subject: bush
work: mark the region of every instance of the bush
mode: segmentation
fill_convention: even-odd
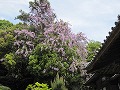
[[[6,86],[0,85],[0,90],[12,90],[10,88]]]
[[[59,77],[59,74],[57,74],[57,75],[53,82],[51,82],[51,86],[53,90],[69,90],[65,87],[65,83],[63,77]]]
[[[52,90],[50,87],[49,89],[47,84],[45,84],[41,83],[43,84],[41,84],[37,82],[33,85],[31,84],[29,84],[26,89],[27,90]]]

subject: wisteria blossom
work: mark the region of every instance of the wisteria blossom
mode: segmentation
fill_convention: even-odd
[[[70,61],[69,65],[71,69],[72,67],[74,63],[74,61],[79,63],[80,60],[85,60],[87,54],[86,47],[85,47],[87,42],[87,38],[85,37],[83,33],[75,34],[71,32],[71,28],[69,27],[69,23],[65,22],[62,20],[58,20],[53,10],[50,6],[49,2],[46,0],[35,0],[35,2],[30,2],[30,10],[29,17],[30,25],[33,25],[35,28],[34,32],[26,31],[28,30],[14,31],[16,32],[18,37],[20,36],[18,35],[23,35],[24,38],[25,36],[27,40],[29,35],[32,38],[27,42],[25,41],[24,45],[28,48],[23,50],[28,51],[32,51],[31,46],[33,46],[32,48],[34,47],[32,41],[30,40],[35,37],[37,38],[39,42],[37,43],[41,43],[45,45],[48,45],[49,47],[50,48],[58,53],[62,59],[61,58],[61,62],[63,61],[67,61],[69,62],[70,57],[72,57],[72,61]],[[21,41],[17,41],[17,42],[14,42],[20,47],[21,47],[23,43]],[[70,51],[71,49],[72,56],[70,56],[66,53],[68,53],[66,49],[67,47]],[[43,35],[41,36],[43,37],[39,37],[39,34]],[[19,46],[18,44],[19,44],[18,42],[21,42]],[[73,56],[73,53],[77,54]],[[18,39],[17,36],[16,38]],[[77,63],[76,66],[76,67],[77,67]],[[19,50],[18,51],[19,53]]]
[[[23,37],[27,37],[34,38],[35,37],[35,33],[24,29],[22,30],[15,30],[14,32],[17,34],[16,37],[23,35]]]
[[[33,24],[36,28],[36,29],[40,28],[38,29],[43,29],[43,27],[46,27],[53,23],[56,16],[55,15],[53,12],[53,11],[50,6],[49,2],[46,0],[40,0],[42,1],[37,0],[34,2],[30,2],[30,7],[31,11],[30,14],[29,19],[32,25]]]
[[[0,54],[2,59],[1,60],[2,64],[4,64],[7,70],[8,71],[5,71],[6,75],[5,76],[9,77],[7,81],[11,81],[11,79],[15,83],[20,81],[20,83],[19,87],[18,86],[17,84],[15,85],[18,89],[21,85],[21,82],[24,82],[27,86],[26,80],[30,81],[30,83],[38,81],[43,82],[49,83],[54,80],[53,79],[57,73],[65,79],[65,85],[67,86],[71,86],[71,88],[73,84],[75,84],[74,89],[68,89],[70,90],[74,90],[76,87],[76,83],[78,87],[81,87],[81,70],[82,65],[80,62],[85,60],[86,58],[87,53],[86,49],[87,39],[83,33],[74,34],[71,30],[69,23],[65,22],[62,20],[58,20],[53,10],[50,6],[50,3],[46,0],[34,0],[34,2],[31,1],[29,4],[30,4],[30,11],[29,13],[25,13],[25,12],[21,10],[21,15],[17,17],[24,22],[21,26],[20,30],[16,30],[9,32],[9,33],[5,31],[4,34],[1,30],[1,38],[0,40],[1,44],[0,46],[1,50]],[[83,89],[79,89],[77,90],[81,90]],[[23,90],[25,89],[20,89]]]
[[[45,28],[45,30],[44,34],[46,37],[44,41],[45,44],[49,44],[55,51],[62,53],[63,58],[65,55],[66,57],[66,52],[64,46],[67,46],[71,49],[76,48],[75,50],[76,54],[78,54],[80,56],[81,60],[85,60],[87,53],[85,46],[86,46],[87,41],[86,37],[84,37],[83,33],[75,34],[71,32],[71,27],[70,29],[69,24],[61,20],[57,22],[56,22],[48,28]],[[73,61],[70,66],[71,70],[72,69],[72,65],[73,67],[73,69],[76,69],[74,64],[74,60]],[[64,60],[69,58],[65,57]],[[77,70],[73,70],[72,71],[76,71]],[[78,60],[75,61],[76,63]]]
[[[14,46],[18,47],[17,48],[16,54],[19,55],[21,55],[25,57],[30,53],[31,53],[34,48],[34,42],[33,41],[35,37],[35,33],[27,30],[22,29],[24,30],[16,30],[13,32],[17,35],[15,37],[16,41],[14,42]]]
[[[60,21],[55,23],[48,28],[45,28],[44,36],[45,35],[46,36],[45,41],[46,43],[50,43],[54,45],[51,46],[55,46],[58,45],[59,47],[59,44],[61,49],[61,46],[66,45],[70,47],[71,48],[75,47],[73,46],[81,47],[79,48],[80,50],[83,46],[84,49],[84,47],[87,42],[87,38],[83,36],[85,35],[82,33],[77,34],[77,35],[71,32],[71,28],[70,28],[68,23],[64,22],[61,20]]]
[[[40,1],[38,0],[34,1],[36,2],[31,2],[30,5],[31,12],[29,14],[30,23],[35,26],[37,31],[35,32],[37,36],[38,32],[43,32],[40,34],[42,34],[44,38],[43,38],[42,42],[38,42],[41,43],[42,43],[46,45],[49,45],[49,47],[59,53],[63,59],[61,60],[69,60],[69,56],[65,56],[67,55],[66,53],[65,46],[69,47],[69,49],[74,49],[75,53],[79,56],[81,60],[85,60],[87,54],[85,46],[86,46],[87,40],[85,36],[84,37],[83,33],[75,34],[71,32],[71,28],[69,27],[69,23],[65,22],[62,20],[58,20],[56,19],[56,15],[54,14],[53,9],[51,9],[49,2],[45,0]],[[75,55],[74,58],[77,60],[75,61],[79,61],[77,57],[76,59]],[[70,63],[73,64],[73,62]],[[42,38],[38,38],[40,39]],[[40,41],[42,40],[38,40]]]

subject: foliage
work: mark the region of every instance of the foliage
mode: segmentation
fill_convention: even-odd
[[[87,53],[86,46],[87,42],[87,38],[85,37],[83,33],[81,33],[75,34],[71,32],[71,28],[69,27],[69,23],[65,22],[62,20],[57,20],[56,16],[52,9],[51,10],[50,3],[46,0],[35,0],[34,2],[30,2],[30,13],[26,13],[23,11],[21,11],[21,15],[17,17],[19,19],[23,21],[24,21],[24,25],[19,23],[10,29],[5,30],[8,32],[1,31],[0,34],[0,46],[1,52],[0,52],[3,63],[2,63],[6,68],[8,71],[7,76],[11,76],[17,80],[19,81],[19,80],[27,78],[32,78],[33,82],[39,81],[42,82],[47,81],[47,84],[49,84],[51,80],[55,77],[57,73],[64,78],[66,84],[70,89],[74,86],[79,87],[79,89],[82,84],[82,81],[80,75],[81,74],[80,69],[80,63],[81,61],[86,59]]]
[[[0,90],[11,90],[9,87],[5,86],[4,86],[0,84]]]
[[[50,87],[49,89],[47,84],[45,84],[41,83],[43,84],[41,84],[37,82],[34,84],[35,85],[29,84],[25,90],[52,90]]]
[[[27,29],[29,28],[29,26],[23,23],[19,22],[19,23],[13,26],[14,30],[18,30]]]
[[[12,53],[7,54],[5,55],[5,59],[3,63],[6,67],[7,69],[11,71],[14,67],[16,64],[15,60],[14,59],[14,54]]]
[[[1,29],[0,32],[0,60],[3,56],[4,57],[5,54],[9,53],[14,49],[13,45],[15,40],[15,37],[14,30],[19,29],[23,29],[23,24],[21,23],[14,25],[10,22],[6,20],[0,20],[0,21],[2,24],[1,23],[2,26],[0,27],[4,26],[2,27],[6,26],[4,27],[6,28],[0,28]]]
[[[33,52],[33,54],[29,56],[28,70],[32,73],[30,74],[34,74],[35,76],[39,76],[40,77],[42,75],[49,75],[55,72],[52,70],[58,70],[56,63],[58,60],[59,62],[59,57],[58,56],[54,51],[50,50],[50,48],[49,47],[42,44],[38,44]]]
[[[14,25],[12,23],[6,20],[0,20],[0,30],[5,30],[12,27]]]
[[[51,81],[51,86],[53,90],[68,90],[65,86],[65,82],[63,78],[64,77],[59,77],[59,74],[57,74],[56,77],[52,83]]]
[[[4,57],[5,54],[10,52],[11,49],[12,51],[12,47],[14,40],[15,40],[12,32],[4,30],[1,30],[0,33],[0,58]]]
[[[22,14],[18,16],[14,19],[21,19],[19,20],[24,21],[24,25],[27,21],[28,23],[28,18],[29,14],[24,12],[25,11],[20,10],[19,12]]]
[[[97,41],[92,41],[94,40],[90,41],[87,45],[88,55],[87,60],[88,62],[92,60],[96,53],[99,49],[101,45],[101,43]]]

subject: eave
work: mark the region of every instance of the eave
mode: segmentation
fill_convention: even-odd
[[[91,73],[94,72],[102,67],[104,67],[108,64],[112,62],[112,60],[107,62],[108,63],[103,64],[103,63],[105,60],[103,59],[107,59],[104,57],[107,57],[107,53],[109,53],[109,51],[114,45],[117,41],[115,41],[120,39],[120,21],[116,22],[115,23],[116,26],[111,28],[113,29],[111,30],[113,31],[109,32],[109,37],[108,35],[105,41],[104,39],[104,43],[103,43],[101,48],[97,54],[96,55],[92,62],[86,67],[87,73]]]

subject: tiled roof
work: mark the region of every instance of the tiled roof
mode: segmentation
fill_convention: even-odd
[[[106,40],[105,38],[104,43],[102,43],[102,45],[99,50],[98,52],[97,50],[97,52],[90,64],[86,67],[86,70],[89,72],[93,71],[93,69],[96,64],[97,63],[102,61],[100,58],[104,55],[105,51],[106,53],[110,47],[114,42],[120,35],[120,16],[118,16],[118,20],[119,21],[115,22],[115,27],[112,27],[111,30],[113,31],[109,32],[109,36],[106,36]]]

